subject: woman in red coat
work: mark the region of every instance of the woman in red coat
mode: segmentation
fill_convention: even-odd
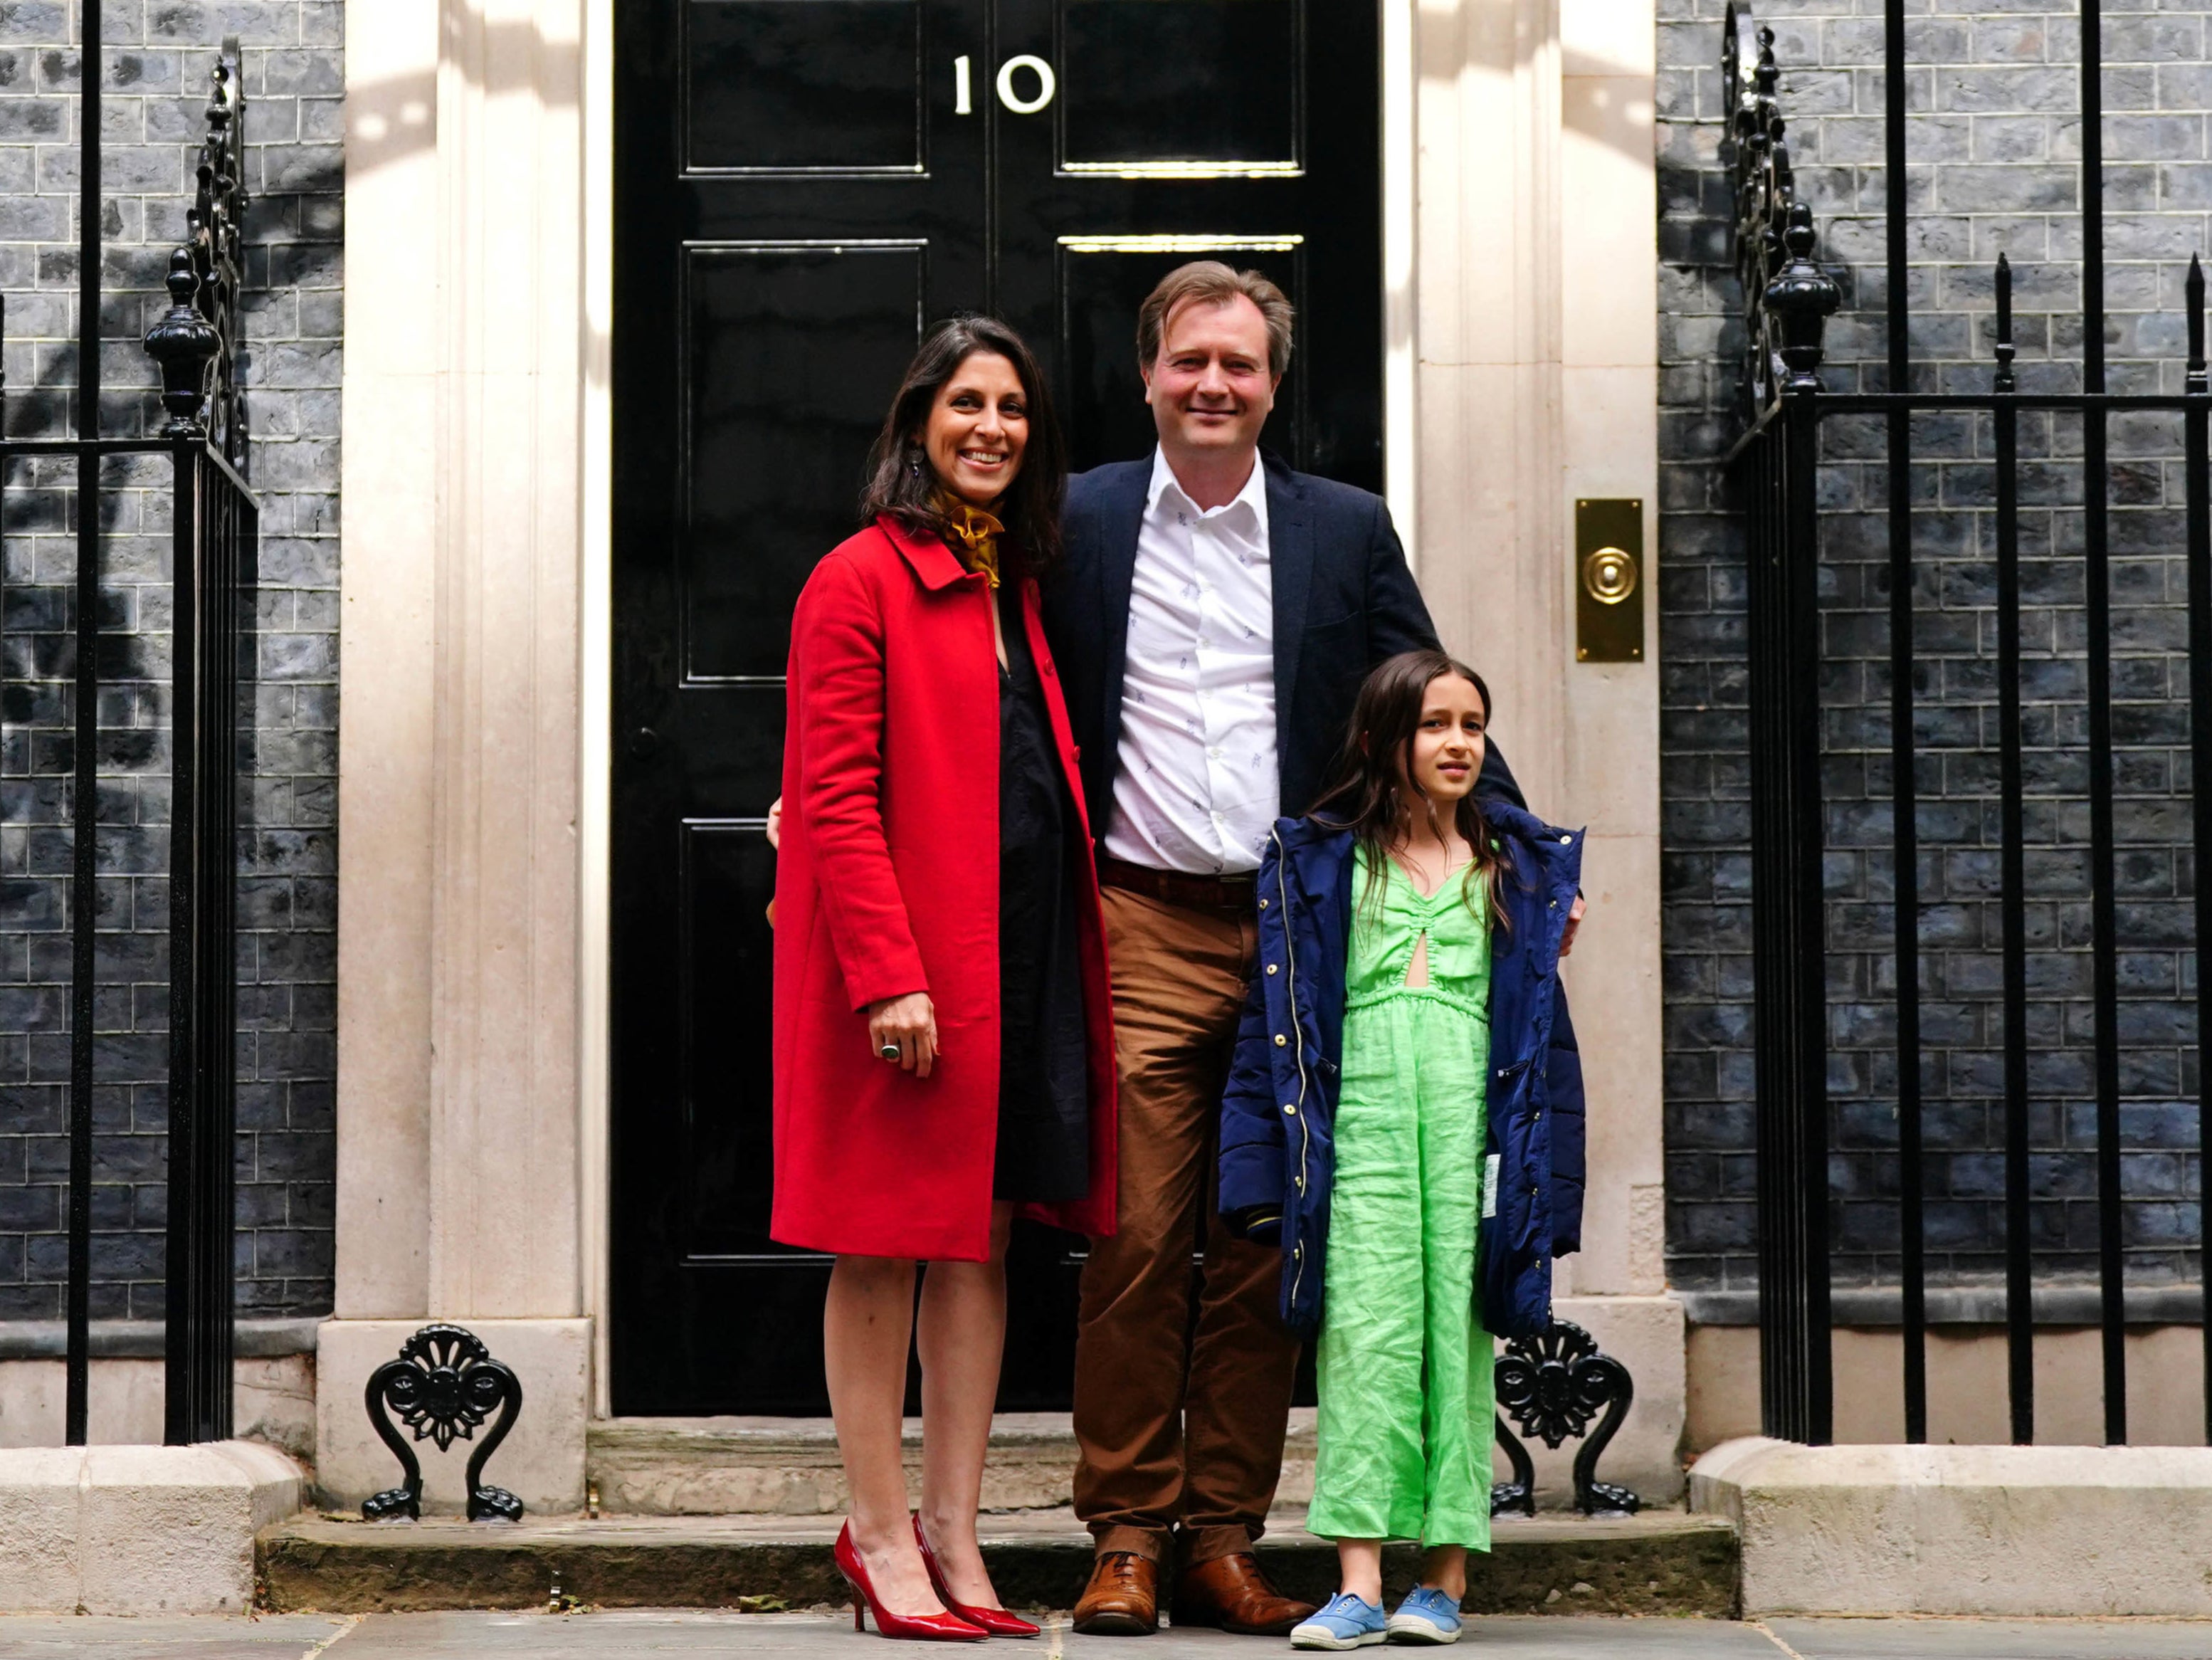
[[[889,1633],[964,1638],[1036,1632],[1000,1609],[975,1542],[975,1512],[1006,1329],[1005,1248],[1017,1213],[1085,1234],[1110,1232],[1115,1219],[1115,1079],[1103,938],[1074,748],[1039,614],[1036,584],[1056,558],[1065,453],[1032,354],[1013,331],[989,319],[960,317],[933,329],[909,368],[875,449],[863,531],[828,554],[811,576],[794,612],[776,904],[774,1237],[836,1256],[825,1308],[826,1373],[852,1503],[837,1560]],[[909,1521],[901,1454],[901,1417],[910,1334],[917,1331],[923,1375],[923,1506]],[[926,1261],[917,1322],[913,1286]]]

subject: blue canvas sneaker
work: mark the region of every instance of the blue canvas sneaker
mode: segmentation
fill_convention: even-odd
[[[1339,1651],[1382,1644],[1387,1639],[1387,1624],[1382,1608],[1348,1592],[1340,1592],[1313,1616],[1293,1629],[1291,1634],[1291,1646],[1296,1649]]]
[[[1438,1589],[1416,1586],[1387,1621],[1388,1641],[1401,1644],[1442,1645],[1457,1642],[1462,1633],[1462,1625],[1459,1604]]]

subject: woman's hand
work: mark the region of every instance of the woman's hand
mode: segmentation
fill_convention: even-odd
[[[781,824],[783,808],[782,799],[780,795],[771,805],[768,812],[765,831],[767,840],[772,849],[780,849]]]
[[[1571,954],[1575,937],[1586,910],[1584,897],[1578,893],[1574,899],[1565,929],[1559,955],[1563,958]]]
[[[938,1053],[938,1036],[933,1002],[927,994],[917,992],[878,1001],[867,1008],[870,1045],[882,1061],[890,1059],[884,1051],[896,1046],[899,1067],[927,1079]]]

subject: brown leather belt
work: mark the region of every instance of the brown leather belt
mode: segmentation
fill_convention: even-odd
[[[1098,879],[1102,885],[1134,892],[1160,902],[1190,909],[1247,913],[1254,908],[1256,883],[1255,873],[1247,873],[1222,876],[1201,876],[1165,871],[1102,856],[1098,861]]]

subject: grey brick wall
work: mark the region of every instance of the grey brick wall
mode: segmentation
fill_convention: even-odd
[[[1686,1287],[1754,1284],[1743,547],[1716,461],[1736,433],[1733,383],[1742,341],[1729,249],[1729,189],[1719,160],[1725,95],[1718,69],[1723,0],[1661,0],[1662,660],[1668,1239],[1672,1277]],[[1915,633],[1928,1250],[1934,1275],[1967,1282],[1996,1274],[2003,1241],[1992,442],[1985,418],[1929,415],[1914,422]],[[2131,1284],[2197,1279],[2194,933],[2177,419],[2114,421],[2112,536],[2125,1231]],[[1909,22],[1912,339],[1917,386],[1981,390],[1990,385],[1993,262],[2002,251],[2014,265],[2022,385],[2081,386],[2078,48],[2076,19],[2031,6],[1954,10],[1941,2]],[[1899,1244],[1885,456],[1878,423],[1845,419],[1827,429],[1821,467],[1823,688],[1836,1276],[1844,1283],[1893,1279]],[[2022,524],[2033,1230],[2045,1277],[2085,1278],[2095,1265],[2081,424],[2045,416],[2022,419]],[[2206,111],[2212,88],[2201,14],[2119,0],[2104,25],[2109,383],[2116,391],[2180,387],[2182,281],[2191,252],[2207,249]],[[1793,159],[1846,298],[1828,334],[1830,387],[1886,385],[1882,29],[1877,0],[1768,0]]]
[[[339,0],[104,0],[106,303],[101,321],[105,432],[130,435],[154,425],[153,373],[136,342],[166,301],[159,283],[184,222],[216,46],[228,34],[241,38],[249,142],[246,370],[263,534],[242,753],[238,1294],[242,1314],[314,1314],[331,1307],[333,1176],[338,417],[341,314],[343,16]],[[75,493],[69,470],[17,462],[4,492],[4,690],[0,692],[0,1318],[58,1318],[62,1310],[66,1140]],[[94,1316],[154,1318],[161,1315],[164,1213],[168,611],[167,500],[152,475],[118,470],[106,494],[100,824]],[[0,0],[0,293],[5,296],[9,434],[67,435],[75,381],[78,56],[76,9],[55,0]]]

